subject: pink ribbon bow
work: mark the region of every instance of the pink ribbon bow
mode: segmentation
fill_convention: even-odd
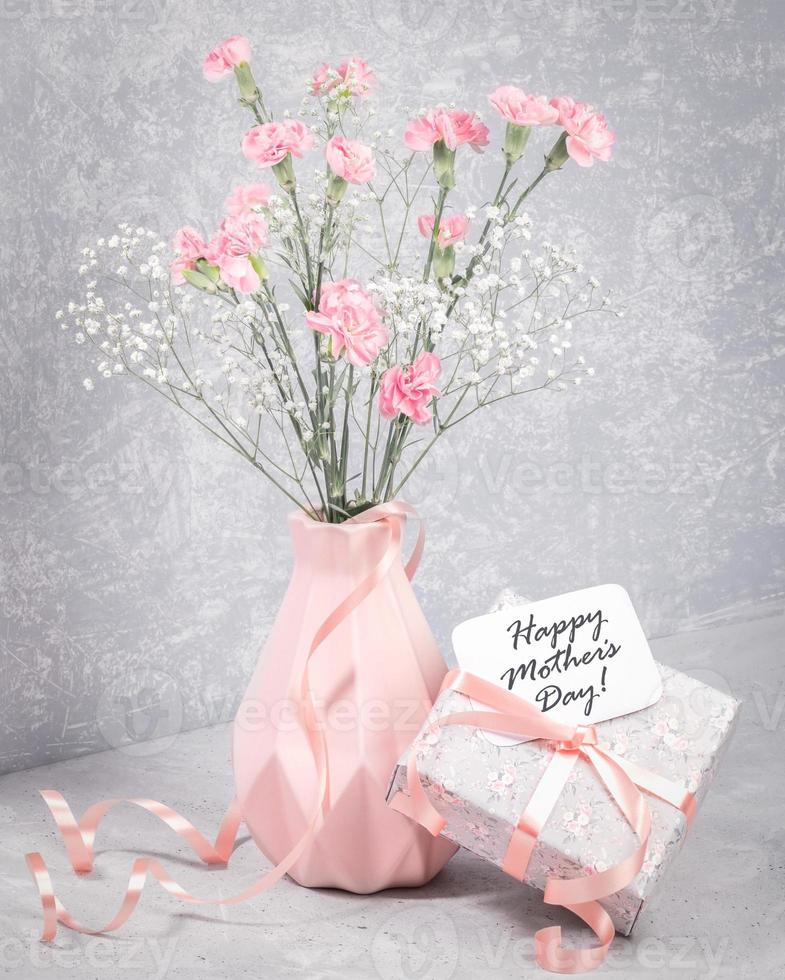
[[[505,872],[522,881],[538,838],[577,760],[582,757],[592,766],[641,842],[635,851],[613,867],[591,876],[571,879],[548,878],[544,893],[544,902],[563,906],[578,915],[596,934],[600,945],[581,949],[567,949],[561,945],[561,929],[557,926],[539,930],[535,936],[535,957],[541,967],[559,974],[591,971],[603,962],[616,932],[611,919],[599,901],[626,887],[637,875],[645,858],[651,826],[650,809],[639,788],[663,799],[682,811],[690,823],[694,810],[694,796],[683,787],[599,747],[595,726],[572,727],[550,720],[540,710],[512,694],[466,671],[454,669],[445,676],[441,690],[456,691],[491,709],[456,712],[435,719],[428,730],[460,725],[523,737],[552,740],[555,751],[514,830],[502,865]],[[440,834],[448,821],[434,808],[421,782],[417,766],[419,739],[415,741],[407,760],[407,795],[399,791],[389,805],[419,822],[434,835]]]

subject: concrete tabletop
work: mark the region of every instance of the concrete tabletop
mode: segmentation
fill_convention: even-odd
[[[37,789],[52,788],[63,792],[77,815],[101,798],[144,796],[162,800],[184,814],[212,839],[232,794],[229,727],[222,725],[127,749],[119,749],[0,777],[0,972],[17,980],[42,977],[114,978],[331,977],[393,980],[543,977],[533,960],[533,934],[544,924],[561,922],[568,937],[580,935],[572,915],[544,907],[540,896],[463,850],[432,883],[422,888],[358,896],[335,891],[305,889],[286,879],[249,903],[218,909],[183,905],[150,883],[132,920],[113,936],[87,937],[62,929],[53,945],[39,944],[39,902],[22,858],[26,851],[41,850],[50,867],[57,892],[71,912],[91,927],[106,921],[116,911],[135,854],[157,855],[185,887],[202,896],[230,895],[250,885],[267,864],[243,830],[228,869],[205,869],[162,823],[140,810],[126,805],[108,816],[98,835],[96,868],[90,876],[75,877]],[[781,977],[785,972],[785,675],[781,644],[785,619],[780,609],[757,609],[754,618],[710,625],[652,642],[656,658],[744,699],[739,727],[685,848],[629,938],[616,938],[607,962],[595,975],[643,978]]]

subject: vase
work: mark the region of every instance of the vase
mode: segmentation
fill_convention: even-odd
[[[307,887],[333,887],[364,894],[387,888],[422,885],[438,873],[457,849],[452,843],[431,834],[386,805],[385,799],[395,765],[421,727],[438,692],[446,667],[405,572],[400,553],[402,515],[371,523],[323,524],[298,511],[287,518],[294,552],[294,571],[271,633],[234,722],[233,752],[236,792],[250,834],[269,861],[280,863],[303,836],[317,800],[317,766],[298,708],[306,661],[310,688],[321,718],[330,798],[314,836],[287,873]],[[376,570],[385,557],[386,573],[309,656],[315,635],[337,606]]]

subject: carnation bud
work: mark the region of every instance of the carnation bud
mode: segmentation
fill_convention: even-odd
[[[217,290],[215,283],[206,275],[195,270],[189,269],[183,269],[182,272],[184,279],[197,288],[211,294],[215,294]]]
[[[527,144],[531,131],[532,126],[521,126],[509,121],[507,124],[503,149],[507,162],[511,165],[521,158]]]
[[[455,151],[448,148],[443,140],[438,140],[434,143],[433,150],[433,168],[437,181],[442,188],[449,190],[455,187],[455,176],[454,169]]]
[[[334,207],[338,206],[343,198],[347,187],[347,181],[331,171],[328,178],[327,191],[327,200],[330,205]]]
[[[291,154],[287,153],[283,160],[272,166],[272,170],[282,189],[288,192],[293,190],[296,185],[296,181]]]
[[[454,247],[450,245],[443,249],[437,247],[435,248],[433,265],[434,269],[434,274],[437,279],[448,278],[452,276],[455,266],[455,252]]]
[[[249,261],[251,265],[256,272],[262,282],[264,282],[269,276],[269,275],[266,265],[260,255],[249,255]]]
[[[545,159],[545,170],[549,172],[557,170],[561,168],[567,160],[569,156],[566,146],[567,132],[563,131]]]
[[[256,102],[260,94],[248,62],[242,62],[234,67],[234,72],[239,88],[242,102],[251,105]]]

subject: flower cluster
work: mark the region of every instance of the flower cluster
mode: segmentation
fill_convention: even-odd
[[[225,204],[227,214],[211,239],[206,243],[197,230],[189,226],[183,227],[175,234],[172,245],[175,257],[170,267],[174,284],[180,284],[187,280],[196,286],[213,292],[221,285],[247,293],[253,293],[260,289],[266,270],[258,252],[268,243],[268,225],[260,212],[269,206],[271,198],[269,189],[265,184],[239,185],[227,198]]]
[[[407,147],[414,151],[428,151],[438,142],[442,142],[451,151],[462,145],[469,145],[473,150],[480,151],[489,144],[489,130],[475,113],[438,108],[429,111],[408,123],[404,133],[404,141]]]
[[[616,135],[610,130],[603,114],[596,112],[588,103],[576,102],[569,98],[556,98],[550,102],[558,111],[558,123],[566,133],[566,148],[571,158],[579,165],[585,167],[592,166],[595,158],[604,161],[610,160]]]
[[[240,36],[232,36],[209,52],[205,59],[203,66],[203,74],[207,81],[216,82],[221,80],[239,66],[250,61],[251,53],[251,45],[247,38]]]
[[[198,231],[190,226],[183,226],[175,235],[171,246],[176,256],[171,264],[171,271],[172,281],[177,284],[185,282],[184,272],[195,270],[197,261],[205,256],[208,247]]]
[[[467,216],[463,214],[456,214],[442,219],[439,223],[436,235],[436,240],[440,248],[445,249],[466,238],[470,222]],[[434,214],[421,214],[417,222],[420,233],[427,238],[434,237],[435,219]]]
[[[379,410],[384,418],[393,419],[402,414],[411,419],[417,424],[426,424],[431,420],[432,414],[429,405],[440,392],[435,383],[441,373],[441,361],[433,352],[422,351],[411,365],[395,365],[383,373],[380,381],[379,400]]]
[[[237,186],[227,197],[224,203],[224,209],[229,216],[238,216],[268,208],[273,193],[268,185],[260,183]]]
[[[311,94],[320,97],[349,99],[353,97],[364,97],[369,95],[376,86],[376,77],[365,61],[357,56],[344,61],[335,68],[331,68],[327,63],[320,64],[314,71],[310,85]]]
[[[322,288],[318,310],[305,314],[306,323],[311,329],[329,335],[329,355],[338,357],[343,351],[348,362],[356,366],[364,366],[374,361],[389,339],[389,334],[370,295],[362,289],[361,284],[352,278],[324,284]]]
[[[519,88],[512,86],[500,86],[488,98],[493,107],[505,120],[518,126],[547,125],[555,124],[559,117],[558,109],[549,103],[545,96],[528,95]]]
[[[314,146],[313,138],[305,125],[297,120],[286,120],[282,122],[271,122],[253,127],[244,136],[242,142],[242,151],[246,158],[263,167],[271,167],[282,162],[290,155],[300,158]]]
[[[606,118],[586,103],[578,102],[566,97],[556,97],[549,100],[544,96],[529,95],[517,87],[507,85],[497,88],[489,97],[490,104],[508,124],[505,147],[508,160],[515,162],[523,152],[531,126],[558,125],[562,130],[565,153],[582,167],[592,166],[595,159],[606,161],[610,159],[616,135],[609,129]],[[564,161],[558,142],[553,151],[555,167],[561,166]]]
[[[225,218],[208,245],[205,254],[205,259],[219,270],[222,281],[228,286],[244,293],[254,293],[261,287],[260,265],[255,257],[263,245],[267,244],[267,224],[261,216],[253,212],[245,212],[238,215],[231,215]]]
[[[334,136],[328,142],[325,149],[326,159],[332,173],[346,182],[354,184],[362,184],[371,181],[377,173],[372,149],[359,141],[348,139],[342,136]]]
[[[572,159],[582,168],[610,158],[615,138],[604,117],[584,102],[528,94],[510,84],[498,87],[488,99],[507,127],[499,144],[505,164],[492,203],[471,204],[472,185],[458,198],[464,147],[481,153],[495,137],[476,112],[436,105],[407,122],[394,147],[380,130],[363,139],[364,121],[355,103],[373,93],[377,78],[358,56],[316,68],[308,84],[315,123],[270,113],[250,68],[251,43],[237,35],[217,46],[205,59],[204,76],[214,82],[234,74],[242,104],[255,118],[242,140],[242,153],[252,170],[271,169],[278,188],[252,178],[229,192],[217,230],[208,238],[189,224],[175,233],[169,263],[166,244],[150,231],[126,225],[83,252],[84,295],[57,315],[76,342],[95,348],[95,373],[83,382],[88,391],[97,379],[129,374],[145,382],[242,456],[312,516],[339,522],[360,508],[396,495],[441,436],[479,409],[534,390],[561,391],[594,373],[573,350],[573,324],[595,312],[616,313],[594,277],[586,276],[569,247],[545,243],[535,250],[524,202],[547,175]],[[533,128],[560,130],[541,171],[527,182],[517,170]],[[322,147],[309,190],[302,162],[318,142]]]

